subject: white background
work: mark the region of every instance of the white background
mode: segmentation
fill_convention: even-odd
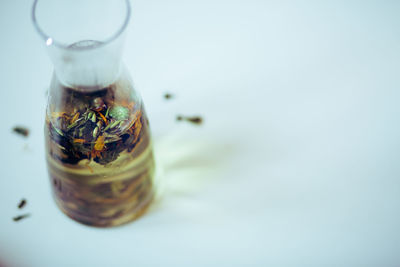
[[[149,213],[133,223],[117,228],[101,229],[84,226],[69,219],[58,210],[51,197],[44,157],[43,123],[47,89],[52,71],[52,65],[30,21],[31,0],[1,0],[0,5],[0,167],[0,267],[96,266],[400,266],[400,90],[400,1],[228,1],[222,0],[182,1],[133,1],[133,18],[128,29],[124,59],[144,100],[150,119],[159,166],[164,169],[160,187],[162,194]],[[174,121],[177,114],[204,116],[204,124],[200,126]],[[32,132],[27,139],[13,134],[10,129],[17,124],[28,126]],[[11,217],[28,212],[32,217],[14,223]],[[19,211],[16,206],[22,197],[28,200],[27,206]],[[165,92],[172,92],[176,97],[168,101],[162,98]]]

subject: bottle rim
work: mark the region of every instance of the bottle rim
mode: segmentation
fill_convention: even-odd
[[[43,40],[44,40],[47,46],[55,46],[59,48],[70,50],[88,50],[97,48],[105,46],[110,43],[117,39],[126,29],[130,19],[131,13],[131,6],[129,0],[125,0],[126,10],[125,18],[123,24],[109,37],[103,40],[95,45],[89,46],[75,46],[71,47],[70,44],[66,44],[57,40],[53,38],[42,29],[38,23],[36,11],[37,11],[37,5],[40,0],[34,0],[31,12],[31,17],[33,25],[35,29]]]

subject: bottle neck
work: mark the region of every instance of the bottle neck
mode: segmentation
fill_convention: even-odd
[[[61,49],[54,47],[49,48],[49,53],[55,68],[55,74],[61,84],[68,87],[89,90],[94,90],[105,87],[115,82],[119,77],[121,69],[121,51],[120,47],[104,47],[100,42],[88,40],[89,41],[81,41],[73,44],[67,49]]]

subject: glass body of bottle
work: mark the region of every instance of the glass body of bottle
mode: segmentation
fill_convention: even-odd
[[[48,52],[55,68],[49,92],[45,123],[45,138],[47,166],[56,203],[63,212],[74,220],[88,225],[104,227],[123,224],[133,220],[144,213],[154,197],[154,184],[153,180],[155,168],[149,124],[141,98],[135,90],[129,74],[121,61],[121,55],[124,33],[130,14],[130,6],[127,0],[97,2],[85,0],[81,2],[73,1],[63,1],[66,10],[74,10],[74,6],[79,4],[80,12],[85,17],[76,19],[81,22],[94,20],[106,11],[110,14],[114,11],[116,18],[124,17],[119,21],[111,20],[116,26],[105,30],[91,29],[90,25],[80,26],[76,22],[70,23],[52,14],[51,0],[36,0],[33,7],[33,21],[36,28],[45,41]],[[58,23],[60,29],[66,36],[57,33],[57,38],[46,32],[46,24]],[[48,27],[50,32],[54,25]]]

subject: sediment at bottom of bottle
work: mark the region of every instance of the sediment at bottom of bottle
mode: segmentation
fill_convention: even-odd
[[[135,219],[144,213],[154,197],[154,187],[153,183],[154,171],[154,160],[150,149],[150,153],[143,153],[143,162],[138,166],[137,158],[123,168],[110,168],[110,175],[99,175],[95,173],[85,172],[87,175],[82,175],[72,172],[66,167],[61,168],[56,166],[54,161],[49,160],[49,175],[51,179],[54,197],[57,204],[63,212],[71,218],[77,221],[87,225],[102,227],[114,226],[126,223]]]
[[[154,193],[147,195],[147,198],[142,201],[139,205],[135,207],[130,211],[126,212],[126,214],[118,213],[114,217],[107,218],[88,216],[84,214],[78,213],[71,210],[59,199],[55,195],[54,198],[56,203],[60,210],[66,215],[72,219],[78,222],[89,226],[102,227],[110,227],[122,225],[133,221],[137,219],[143,215],[148,209],[152,202],[154,198]]]

